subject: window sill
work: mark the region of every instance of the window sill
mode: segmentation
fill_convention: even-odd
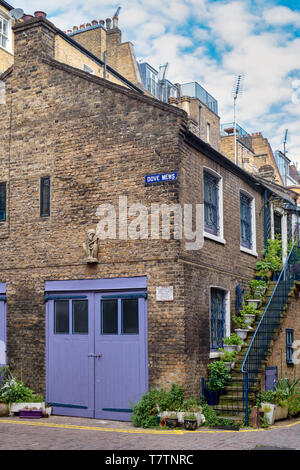
[[[219,358],[221,357],[221,353],[216,351],[211,351],[209,355],[209,358],[212,359]]]
[[[207,238],[212,240],[218,243],[224,244],[224,245],[226,244],[226,240],[218,236],[211,234],[207,232],[204,232],[204,238]]]
[[[253,256],[258,257],[258,255],[256,251],[254,250],[252,250],[242,246],[240,246],[240,251],[242,251]]]

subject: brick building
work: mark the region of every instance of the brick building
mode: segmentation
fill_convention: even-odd
[[[0,241],[0,363],[9,363],[16,375],[37,391],[45,393],[56,413],[112,419],[128,419],[131,405],[151,386],[166,387],[175,382],[185,386],[189,395],[199,395],[201,378],[206,375],[207,364],[215,357],[222,337],[232,331],[231,316],[235,313],[236,285],[244,287],[253,276],[255,264],[265,244],[266,200],[279,196],[293,203],[295,195],[250,175],[188,129],[189,119],[185,111],[147,96],[119,74],[117,84],[57,60],[56,45],[63,33],[43,16],[16,23],[14,27],[14,65],[0,76],[5,87],[6,102],[0,106]],[[150,214],[136,222],[137,203],[147,208],[154,204],[204,206],[204,243],[202,248],[188,250],[186,241],[175,236],[174,229],[169,237],[162,233],[162,226],[155,236],[150,237]],[[91,260],[83,249],[87,232],[99,226],[103,203],[108,211],[116,207],[116,237],[99,239]],[[119,206],[126,201],[128,208],[128,230],[136,236],[127,237]],[[169,175],[170,179],[154,183],[144,178],[148,175]],[[283,208],[280,214],[284,238],[287,233],[287,214]],[[173,230],[175,213],[170,216]],[[194,213],[194,229],[198,221]],[[137,225],[147,230],[135,230]],[[220,313],[222,328],[218,327]]]

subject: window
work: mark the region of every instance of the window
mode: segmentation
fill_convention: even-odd
[[[122,334],[139,334],[138,321],[138,299],[122,299]]]
[[[226,292],[220,289],[215,288],[211,288],[210,311],[210,347],[212,351],[218,351],[219,348],[223,346],[223,339],[226,335]]]
[[[274,235],[276,238],[276,235],[280,236],[281,238],[282,234],[282,216],[278,212],[274,212]]]
[[[205,232],[207,232],[217,236],[220,235],[219,216],[219,178],[204,170],[204,228]]]
[[[50,216],[50,177],[42,177],[40,181],[40,216],[42,217],[46,217]]]
[[[77,301],[73,301],[73,334],[88,334],[88,301],[86,300],[75,300]]]
[[[6,220],[6,183],[0,183],[0,222]]]
[[[287,364],[293,364],[293,348],[294,334],[294,330],[292,329],[286,329],[286,360]]]
[[[54,330],[56,334],[69,334],[69,301],[67,300],[57,300],[56,302],[55,300],[54,317],[55,315],[54,322]]]
[[[0,16],[0,47],[3,47],[4,49],[8,49],[9,39],[9,21]]]
[[[241,246],[246,247],[244,248],[252,249],[253,247],[252,220],[252,199],[243,193],[240,193],[240,228]]]
[[[102,334],[118,334],[118,302],[117,298],[112,300],[102,300],[101,331]]]
[[[207,123],[207,136],[206,134],[207,143],[211,142],[210,141],[210,123]]]

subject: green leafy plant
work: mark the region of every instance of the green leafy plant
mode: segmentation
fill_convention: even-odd
[[[208,365],[209,377],[208,381],[207,382],[207,388],[212,391],[220,390],[225,387],[227,381],[230,377],[230,373],[225,364],[224,361],[215,361]]]
[[[255,315],[255,317],[257,313],[257,309],[252,305],[244,305],[242,309],[239,313],[243,316],[248,315]]]
[[[0,392],[1,397],[1,401],[2,401],[8,404],[15,403],[29,402],[34,401],[36,396],[32,390],[24,385],[24,383],[20,381],[13,377],[6,379],[3,385]]]
[[[262,429],[263,428],[267,428],[269,427],[269,423],[267,418],[264,414],[263,416],[260,416],[260,421]]]
[[[223,338],[223,343],[226,345],[243,345],[244,343],[242,339],[235,333],[232,333],[229,337]]]
[[[300,412],[300,389],[298,390],[296,390],[290,394],[287,400],[287,404],[289,412],[289,415],[292,416],[296,417]]]
[[[242,312],[242,311],[238,314],[240,315],[233,315],[233,319],[237,327],[237,328],[242,329],[248,329],[248,327],[245,320],[245,316]]]
[[[187,412],[191,412],[196,413],[200,411],[201,409],[201,408],[196,399],[197,398],[189,398],[191,399],[184,400],[181,407],[181,411]]]
[[[248,284],[250,288],[250,295],[249,299],[252,298],[256,298],[263,299],[265,296],[265,291],[267,287],[267,283],[263,280],[257,280],[255,279],[251,281]]]
[[[162,389],[154,389],[143,395],[140,401],[131,407],[133,408],[132,421],[134,426],[147,428],[150,427],[155,427],[157,423],[156,420],[158,414],[162,411],[179,411],[182,407],[184,400],[184,388],[176,384],[172,384],[171,388],[169,391]]]
[[[209,427],[212,426],[232,426],[235,424],[233,420],[218,417],[214,408],[210,406],[205,403],[203,403],[202,408],[202,412],[205,418],[205,421],[204,425]]]
[[[178,419],[178,416],[176,412],[171,412],[167,414],[166,417],[166,418],[173,419]]]
[[[220,348],[219,351],[222,352],[221,361],[226,362],[234,362],[238,353],[235,351],[231,352],[225,351]]]
[[[185,420],[194,421],[198,420],[197,419],[194,413],[191,413],[185,416],[184,417]]]
[[[281,236],[277,236],[273,239],[269,239],[267,243],[267,247],[264,251],[263,249],[264,258],[264,262],[269,263],[271,272],[280,272],[282,268],[282,241],[280,237]]]

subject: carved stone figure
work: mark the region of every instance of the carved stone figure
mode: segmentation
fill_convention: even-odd
[[[89,263],[98,263],[98,237],[94,229],[90,229],[87,233],[87,239],[85,243],[83,243],[83,247],[86,257],[86,262]]]

